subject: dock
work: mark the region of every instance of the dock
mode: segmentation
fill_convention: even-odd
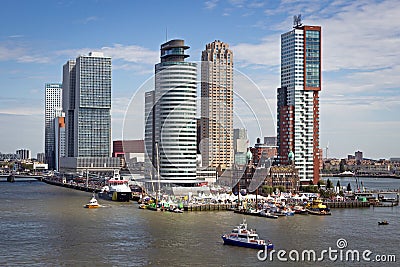
[[[219,203],[211,204],[213,203],[209,204],[196,204],[184,205],[184,211],[229,211],[233,210],[236,206],[236,204],[231,204]]]
[[[378,202],[360,201],[339,201],[335,202],[326,202],[322,203],[324,204],[329,208],[357,208],[376,207],[393,207],[399,205],[399,203],[395,201],[391,202]]]
[[[354,201],[338,201],[334,202],[326,202],[322,203],[324,204],[329,208],[359,208],[370,207],[372,204],[370,202]]]
[[[69,188],[77,190],[89,192],[93,192],[97,193],[100,192],[100,188],[90,186],[86,187],[86,185],[75,184],[65,183],[55,180],[43,178],[41,178],[40,181],[42,181],[48,184],[58,186]]]

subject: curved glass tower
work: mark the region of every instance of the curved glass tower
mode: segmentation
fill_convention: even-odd
[[[196,113],[197,63],[185,62],[185,58],[190,57],[184,53],[189,47],[185,45],[183,40],[172,40],[161,45],[161,62],[155,66],[155,81],[154,110],[155,114],[154,119],[154,136],[153,155],[156,153],[155,148],[155,143],[158,143],[159,157],[153,156],[153,159],[159,158],[159,167],[160,179],[162,183],[180,184],[184,183],[189,184],[195,182],[196,178],[196,139],[197,135],[196,128]]]

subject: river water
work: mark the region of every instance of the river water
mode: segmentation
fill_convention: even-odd
[[[138,209],[136,202],[121,203],[98,201],[107,207],[96,209],[84,209],[83,205],[90,199],[90,193],[48,185],[41,182],[20,182],[12,183],[0,182],[0,266],[269,266],[360,266],[396,266],[400,260],[399,246],[400,240],[400,207],[345,209],[334,209],[331,216],[304,216],[300,215],[280,218],[276,220],[256,217],[246,217],[249,227],[255,228],[262,238],[272,240],[276,250],[295,251],[315,250],[319,258],[321,250],[335,249],[340,250],[337,245],[337,239],[346,239],[347,247],[341,249],[344,253],[348,250],[371,251],[370,260],[376,255],[395,255],[397,263],[359,262],[348,262],[339,258],[335,261],[329,259],[326,254],[323,262],[313,262],[306,260],[295,263],[286,255],[289,262],[282,262],[275,257],[272,261],[259,261],[256,250],[223,245],[221,235],[229,231],[243,220],[243,216],[227,211],[205,212],[187,212],[183,214],[156,212]],[[364,179],[364,186],[371,188],[396,189],[400,188],[400,180],[388,179]],[[377,222],[384,219],[391,224],[379,227]],[[346,185],[352,178],[341,178],[341,185]],[[331,178],[335,186],[337,180]]]

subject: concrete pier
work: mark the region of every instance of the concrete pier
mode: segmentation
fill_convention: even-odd
[[[227,211],[231,210],[236,207],[235,206],[234,204],[223,204],[217,203],[219,204],[196,204],[184,205],[184,210],[187,211]]]
[[[93,192],[97,193],[101,191],[100,190],[99,188],[91,187],[87,187],[83,185],[78,185],[74,184],[64,183],[53,180],[43,178],[40,180],[48,184],[64,187],[78,190],[83,191],[89,192]]]

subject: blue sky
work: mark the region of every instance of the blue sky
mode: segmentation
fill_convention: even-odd
[[[62,66],[66,61],[91,51],[102,51],[113,58],[113,106],[112,110],[113,128],[113,139],[121,139],[124,116],[132,98],[144,82],[149,83],[158,59],[159,47],[166,39],[181,38],[191,47],[188,52],[192,61],[198,61],[205,44],[217,39],[229,43],[234,53],[235,69],[257,86],[272,110],[271,118],[276,118],[276,89],[280,84],[280,34],[291,29],[293,15],[302,14],[304,24],[322,26],[323,86],[320,95],[320,146],[324,148],[329,144],[329,156],[344,157],[359,149],[369,158],[385,158],[400,156],[400,118],[400,74],[400,24],[399,20],[400,6],[397,1],[372,0],[360,1],[329,0],[313,1],[282,0],[278,1],[249,1],[243,0],[221,1],[110,1],[106,0],[66,1],[40,1],[2,0],[0,42],[0,152],[9,153],[21,148],[31,149],[34,155],[44,150],[44,84],[48,82],[62,82]],[[275,134],[272,120],[260,125],[263,135]],[[249,136],[251,145],[259,133],[249,125]],[[140,129],[135,138],[143,138]]]

